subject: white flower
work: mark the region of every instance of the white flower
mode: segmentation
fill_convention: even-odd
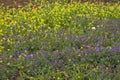
[[[92,30],[95,30],[97,28],[93,27],[92,26]]]

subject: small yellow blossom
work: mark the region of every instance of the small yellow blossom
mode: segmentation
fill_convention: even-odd
[[[80,48],[81,49],[83,49],[82,45]]]
[[[80,76],[77,77],[80,78]]]
[[[25,50],[23,51],[26,53],[29,51]]]
[[[32,80],[35,78],[31,77],[29,78]]]
[[[69,63],[71,60],[72,59],[68,59]]]
[[[21,66],[21,69],[25,68],[23,67],[25,66]]]
[[[10,63],[10,62],[8,62],[7,64],[9,67]]]
[[[81,54],[78,54],[78,56],[81,56]]]
[[[12,55],[8,56],[11,58],[12,58]]]
[[[60,77],[56,78],[59,80],[60,80]]]
[[[1,61],[0,59],[0,63],[3,63],[2,59]]]
[[[106,71],[107,70],[110,68],[106,67]]]
[[[19,59],[20,58],[23,56],[19,55]]]
[[[10,49],[7,49],[7,51],[10,51]]]

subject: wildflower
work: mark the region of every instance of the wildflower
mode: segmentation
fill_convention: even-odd
[[[80,78],[80,76],[77,77]]]
[[[96,30],[96,28],[94,27],[92,27],[92,30]]]
[[[81,55],[82,54],[78,54],[79,58]]]
[[[9,67],[10,63],[10,62],[8,62],[7,64]]]
[[[69,63],[71,60],[72,59],[68,59]]]
[[[80,48],[81,49],[83,49],[82,45]]]
[[[2,33],[2,29],[1,28],[0,33]]]
[[[9,51],[10,51],[10,49],[6,49]]]
[[[99,66],[96,66],[96,69],[99,69]]]
[[[77,16],[82,16],[82,14],[77,14]]]
[[[23,67],[25,66],[21,66],[21,69],[25,68]]]
[[[95,47],[95,51],[99,52],[100,50],[100,48],[99,47]]]
[[[116,51],[116,48],[114,47],[112,47],[112,51]]]
[[[32,77],[30,77],[30,79],[35,79]]]
[[[14,56],[10,55],[9,58],[12,58]]]
[[[56,78],[59,80],[60,80],[60,77]]]
[[[100,38],[98,36],[97,41],[100,42]]]
[[[0,50],[0,54],[2,52],[1,48]]]
[[[69,77],[69,75],[67,74],[64,75],[67,77]]]
[[[105,69],[107,72],[109,68],[107,67]]]
[[[118,50],[120,50],[120,43],[118,43]]]
[[[110,46],[108,46],[107,49],[110,50],[113,48]]]
[[[0,33],[0,35],[3,35],[3,32],[1,28]]]
[[[26,53],[29,51],[25,50],[23,51]]]
[[[0,59],[0,63],[3,63],[2,59],[1,61]]]
[[[4,46],[0,46],[0,49],[4,49]]]
[[[17,57],[21,58],[23,56],[20,55]]]
[[[118,50],[120,50],[120,46],[118,46]]]

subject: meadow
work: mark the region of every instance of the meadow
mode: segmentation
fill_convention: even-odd
[[[23,7],[19,6],[16,8],[11,8],[5,7],[1,5],[0,8],[0,80],[119,80],[120,78],[120,8],[119,4],[115,3],[114,4],[110,3],[105,3],[107,4],[102,3],[102,2],[98,4],[85,2],[86,3],[80,3],[74,2],[70,3],[62,2],[55,2],[51,3],[43,1],[42,2],[33,4],[31,2]]]

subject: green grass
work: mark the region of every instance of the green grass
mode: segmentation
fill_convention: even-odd
[[[57,2],[53,3],[49,3],[43,2],[45,3],[39,3],[36,8],[34,4],[29,4],[21,8],[16,9],[14,8],[9,9],[5,7],[1,6],[0,9],[0,48],[0,79],[3,80],[60,80],[102,80],[120,80],[120,71],[119,73],[120,67],[120,32],[120,7],[117,3],[111,4],[109,3],[105,5],[101,3],[97,4],[91,3],[93,4],[85,3],[81,4],[75,2],[71,4],[65,3],[59,3]]]

